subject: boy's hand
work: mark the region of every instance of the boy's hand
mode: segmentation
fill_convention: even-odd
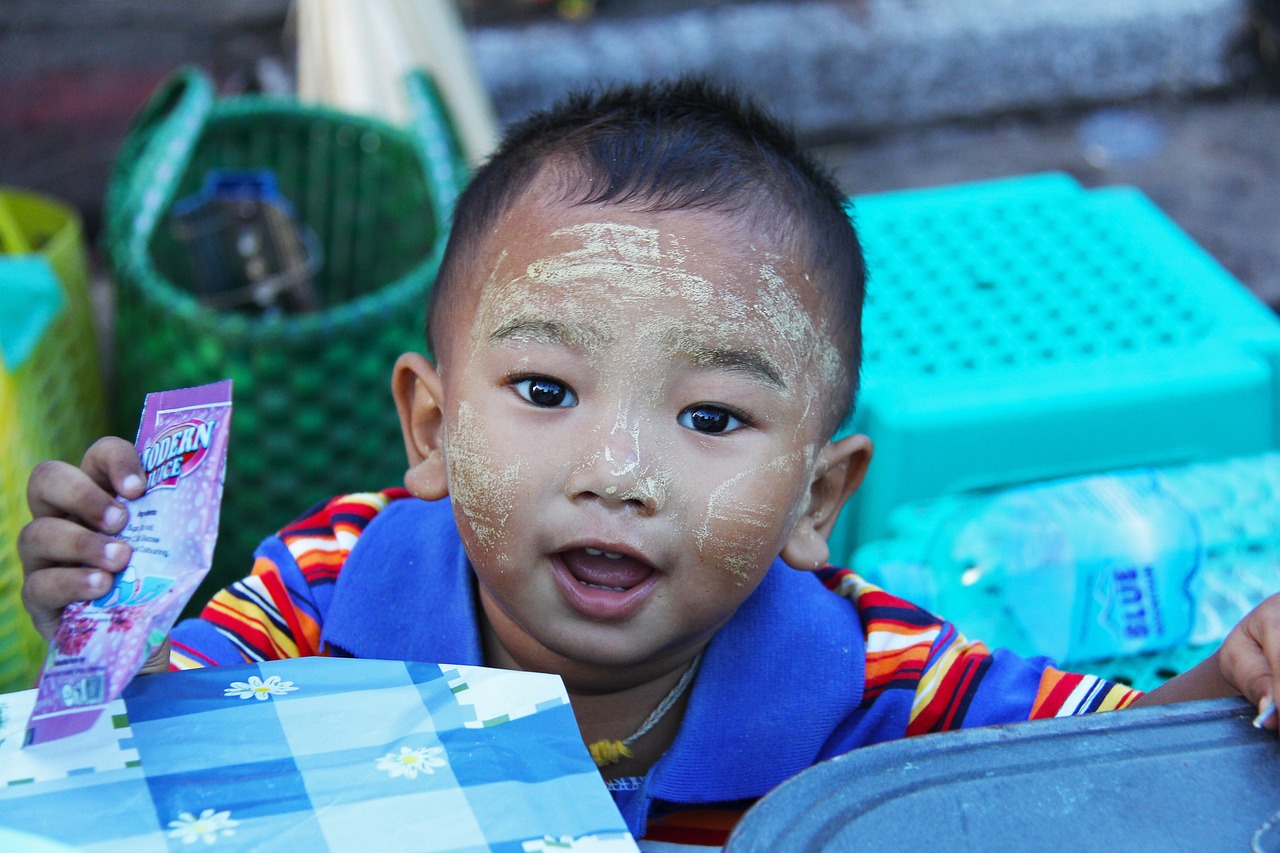
[[[1280,593],[1270,597],[1247,615],[1230,633],[1216,654],[1217,662],[1223,678],[1259,709],[1261,718],[1269,705],[1273,706],[1280,693]],[[1277,714],[1273,712],[1262,724],[1266,728],[1277,729]]]
[[[1133,706],[1151,705],[1237,695],[1242,696],[1259,709],[1259,723],[1266,728],[1277,730],[1277,714],[1266,717],[1265,711],[1280,695],[1280,593],[1270,597],[1243,618],[1230,633],[1217,651],[1197,665],[1137,699]]]
[[[129,514],[116,495],[132,500],[144,492],[143,470],[134,446],[122,438],[109,437],[98,440],[85,455],[79,469],[63,462],[49,461],[38,464],[29,478],[27,496],[33,520],[23,528],[18,539],[18,549],[25,576],[21,597],[39,633],[47,640],[56,634],[63,609],[73,601],[95,599],[110,590],[113,575],[128,566],[132,546],[111,536],[125,528]],[[144,668],[151,672],[153,660]]]

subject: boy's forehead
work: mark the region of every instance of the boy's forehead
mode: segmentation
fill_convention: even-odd
[[[530,192],[508,211],[488,240],[488,252],[494,272],[506,272],[506,282],[518,278],[529,264],[534,280],[550,284],[567,282],[566,275],[592,275],[594,265],[608,264],[599,271],[615,274],[628,267],[662,277],[680,293],[696,298],[710,296],[710,271],[725,283],[751,276],[767,248],[763,241],[739,236],[741,225],[727,214],[711,211],[635,211],[617,205],[561,204]],[[698,277],[697,282],[688,276],[691,271]]]
[[[611,303],[617,311],[640,306],[652,312],[666,307],[693,319],[716,319],[725,310],[746,301],[788,302],[808,314],[818,303],[816,289],[800,263],[769,245],[769,239],[749,233],[735,217],[722,212],[694,210],[643,212],[616,206],[558,204],[532,192],[512,206],[483,243],[473,275],[473,305],[495,307],[496,302],[513,309],[513,300],[547,305],[590,299]]]
[[[745,227],[739,217],[717,211],[693,210],[643,212],[616,205],[564,204],[532,191],[512,205],[475,251],[465,305],[456,304],[452,322],[462,334],[452,339],[477,345],[514,337],[558,340],[585,350],[617,338],[661,346],[666,352],[704,363],[724,352],[761,352],[777,371],[798,383],[803,370],[822,383],[841,381],[840,356],[820,315],[817,285],[801,260],[788,256]]]

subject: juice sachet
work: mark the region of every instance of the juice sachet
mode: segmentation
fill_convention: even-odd
[[[106,704],[116,699],[150,655],[162,644],[177,617],[210,568],[217,532],[231,416],[231,380],[202,386],[147,394],[136,443],[146,477],[146,492],[128,503],[129,523],[118,536],[131,544],[133,551],[128,567],[116,575],[111,590],[97,600],[76,602],[66,608],[39,678],[37,697],[24,742],[29,745],[57,739],[89,729]]]

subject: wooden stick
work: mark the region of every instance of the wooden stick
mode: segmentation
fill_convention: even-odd
[[[486,157],[497,142],[497,123],[488,94],[481,82],[470,53],[460,15],[451,0],[296,0],[298,36],[298,91],[300,99],[321,102],[342,110],[377,115],[399,124],[407,121],[409,110],[402,80],[411,69],[422,68],[430,73],[440,87],[457,128],[465,154],[474,163]]]

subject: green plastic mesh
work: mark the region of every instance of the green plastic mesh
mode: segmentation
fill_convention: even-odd
[[[406,456],[390,392],[391,367],[400,352],[424,349],[425,308],[444,244],[446,205],[458,188],[431,183],[441,170],[427,163],[421,138],[379,122],[277,99],[246,97],[211,104],[203,115],[190,85],[185,92],[160,94],[167,115],[142,117],[150,143],[131,140],[116,167],[108,197],[108,251],[117,287],[118,387],[115,427],[131,436],[146,392],[231,378],[234,382],[232,429],[219,538],[212,570],[188,611],[200,605],[216,590],[248,573],[256,543],[316,502],[337,494],[401,484]],[[185,290],[187,263],[170,231],[169,206],[196,190],[212,168],[271,169],[302,225],[315,231],[324,262],[315,279],[323,310],[273,318],[204,308]],[[173,181],[160,189],[156,215],[148,217],[147,176],[173,168]]]

